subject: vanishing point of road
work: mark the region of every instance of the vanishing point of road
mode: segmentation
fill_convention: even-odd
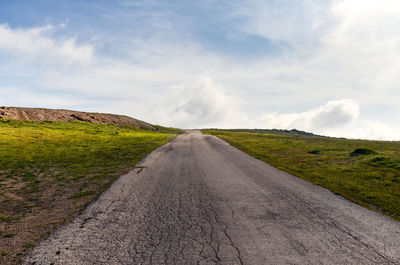
[[[279,170],[236,149],[216,137],[202,134],[198,131],[189,131],[153,152],[133,171],[121,177],[77,218],[71,223],[61,228],[36,247],[24,261],[28,264],[229,264],[400,264],[400,223],[355,204],[325,189]]]

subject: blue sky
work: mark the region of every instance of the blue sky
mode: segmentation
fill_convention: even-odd
[[[59,108],[125,114],[154,123],[187,128],[200,127],[296,128],[326,135],[376,139],[400,139],[400,107],[397,102],[400,66],[400,4],[393,0],[318,0],[178,1],[128,1],[78,1],[26,0],[26,1],[0,1],[0,105]]]

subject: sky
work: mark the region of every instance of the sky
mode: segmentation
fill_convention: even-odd
[[[156,124],[185,128],[260,128],[297,129],[329,136],[381,140],[400,140],[400,2],[396,0],[234,0],[227,1],[207,0],[192,1],[124,0],[107,1],[103,0],[1,0],[0,5],[0,105],[11,106],[56,108],[124,114]]]

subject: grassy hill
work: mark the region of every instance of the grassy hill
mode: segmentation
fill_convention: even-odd
[[[400,221],[400,142],[356,140],[352,140],[341,138],[322,137],[297,131],[273,130],[203,130],[203,132],[217,136],[245,152],[274,166],[299,177],[327,188],[334,192],[366,207],[383,213]]]
[[[133,169],[136,163],[153,150],[174,138],[181,131],[160,127],[155,131],[151,128],[146,130],[133,127],[91,123],[81,121],[59,122],[38,122],[1,119],[0,126],[0,264],[18,263],[23,254],[40,240],[46,237],[60,225],[71,220],[121,175]],[[164,128],[165,133],[158,131]]]

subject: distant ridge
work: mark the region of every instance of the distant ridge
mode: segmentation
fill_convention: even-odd
[[[235,132],[246,132],[259,133],[270,134],[268,133],[286,135],[296,136],[300,136],[319,137],[329,138],[331,137],[319,135],[308,132],[303,131],[295,129],[288,130],[284,129],[221,129],[223,130]]]
[[[126,116],[113,114],[99,113],[84,112],[68,110],[58,109],[34,108],[28,108],[12,107],[0,106],[0,119],[25,120],[36,121],[40,122],[45,121],[61,122],[76,121],[82,121],[99,124],[126,125],[149,130],[157,130],[157,128],[149,123]]]

